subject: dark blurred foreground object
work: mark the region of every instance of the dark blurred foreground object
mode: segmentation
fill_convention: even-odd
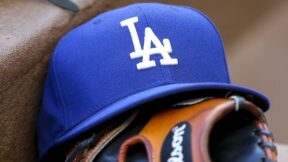
[[[0,3],[0,124],[1,128],[0,133],[0,161],[6,162],[13,161],[31,162],[37,160],[35,138],[36,116],[39,109],[39,105],[42,94],[43,80],[46,72],[48,61],[56,43],[63,34],[103,11],[109,9],[112,0],[74,0],[70,2],[70,7],[61,5],[44,0],[2,0]]]
[[[181,103],[168,108],[162,107],[156,104],[146,105],[145,108],[152,110],[161,109],[158,112],[149,114],[142,111],[133,113],[127,113],[130,117],[122,117],[122,122],[119,122],[119,118],[110,123],[111,127],[103,132],[103,129],[97,129],[86,134],[86,138],[74,142],[74,147],[68,149],[69,151],[66,157],[66,162],[108,162],[112,161],[127,162],[181,162],[207,162],[211,161],[220,162],[261,162],[276,162],[277,155],[277,151],[273,143],[273,138],[272,134],[267,127],[265,116],[263,111],[252,103],[239,96],[233,96],[229,99],[219,98],[210,98],[196,99]],[[51,157],[50,161],[56,158]]]

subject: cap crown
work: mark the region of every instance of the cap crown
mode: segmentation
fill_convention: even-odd
[[[179,7],[153,3],[155,4],[137,4],[107,12],[94,18],[90,21],[73,30],[63,37],[57,46],[51,61],[45,87],[45,91],[42,108],[39,118],[39,133],[41,137],[39,144],[42,149],[42,155],[55,140],[93,114],[101,111],[111,104],[128,96],[147,89],[163,85],[178,83],[189,83],[210,82],[229,83],[229,78],[221,39],[213,24],[205,15],[191,8],[185,7]],[[45,128],[40,126],[45,124]]]

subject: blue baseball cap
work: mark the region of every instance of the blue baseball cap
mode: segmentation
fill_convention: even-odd
[[[88,130],[121,113],[145,103],[172,95],[189,92],[205,90],[222,91],[240,94],[244,97],[248,96],[254,103],[265,111],[269,108],[269,100],[259,92],[240,86],[231,84],[226,63],[225,55],[221,38],[215,27],[209,18],[202,13],[192,8],[154,3],[141,3],[106,12],[96,17],[65,35],[58,44],[52,57],[47,75],[42,105],[38,120],[38,144],[40,159],[54,146],[58,145]]]

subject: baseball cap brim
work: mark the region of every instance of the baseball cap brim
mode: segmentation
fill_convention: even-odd
[[[134,94],[117,101],[110,105],[97,112],[88,118],[77,125],[72,129],[56,140],[55,145],[57,145],[74,137],[86,131],[91,128],[96,126],[113,117],[128,110],[132,109],[142,104],[156,100],[162,98],[180,93],[200,91],[207,90],[220,91],[228,93],[228,92],[246,96],[248,95],[253,98],[253,102],[264,111],[268,110],[269,106],[269,102],[268,98],[264,95],[258,92],[248,88],[242,86],[225,83],[213,83],[207,82],[209,83],[190,83],[172,84],[164,85],[156,87],[143,91]]]

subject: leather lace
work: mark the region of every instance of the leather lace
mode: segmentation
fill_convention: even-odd
[[[275,145],[274,144],[274,140],[272,132],[268,130],[267,123],[262,121],[257,123],[259,129],[258,129],[254,131],[256,136],[260,137],[260,141],[258,142],[258,146],[262,148],[265,154],[265,157],[262,158],[262,162],[275,162],[278,160],[276,159],[277,153],[277,149]]]

